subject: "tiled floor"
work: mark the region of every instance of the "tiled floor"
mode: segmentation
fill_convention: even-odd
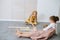
[[[0,40],[32,40],[28,38],[18,38],[15,33],[16,33],[16,28],[8,28],[11,27],[23,27],[26,26],[24,27],[28,26],[31,27],[31,25],[27,25],[23,22],[12,22],[4,21],[0,21]],[[58,35],[53,37],[50,39],[48,40],[60,40],[60,25],[59,23],[57,28],[58,30]],[[43,24],[49,24],[47,23],[41,23],[43,22],[39,23],[37,26],[37,29],[41,30],[43,27],[42,28]]]

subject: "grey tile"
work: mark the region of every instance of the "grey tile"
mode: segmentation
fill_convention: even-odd
[[[27,25],[23,22],[17,22],[9,21],[11,22],[5,21],[0,21],[0,40],[32,40],[28,38],[19,38],[15,35],[16,31],[16,29],[14,28],[12,29],[7,27],[13,26],[17,27],[21,27],[25,26],[26,28],[26,26],[33,27],[31,25]],[[58,26],[57,30],[58,28],[58,33],[59,35],[51,38],[50,40],[60,40],[60,24],[59,22]],[[50,23],[45,23],[41,22],[36,26],[38,30],[41,30],[43,27],[42,28],[43,24],[48,24]]]

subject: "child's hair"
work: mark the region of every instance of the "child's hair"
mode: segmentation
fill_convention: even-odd
[[[37,11],[33,11],[32,14],[35,12],[37,15]]]
[[[59,21],[59,17],[57,16],[52,16],[49,18],[55,22]]]

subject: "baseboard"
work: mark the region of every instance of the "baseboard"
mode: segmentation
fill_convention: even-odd
[[[25,20],[21,20],[11,19],[0,19],[0,21],[16,21],[25,22]],[[45,22],[49,23],[49,21],[37,21],[40,22]],[[58,22],[56,23],[60,23],[60,21]]]
[[[0,21],[20,21],[24,22],[26,20],[22,20],[10,19],[0,19]],[[49,22],[47,21],[37,21],[40,22]]]

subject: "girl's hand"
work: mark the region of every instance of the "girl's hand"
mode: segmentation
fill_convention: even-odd
[[[32,27],[35,27],[34,23],[33,25],[32,23]]]

